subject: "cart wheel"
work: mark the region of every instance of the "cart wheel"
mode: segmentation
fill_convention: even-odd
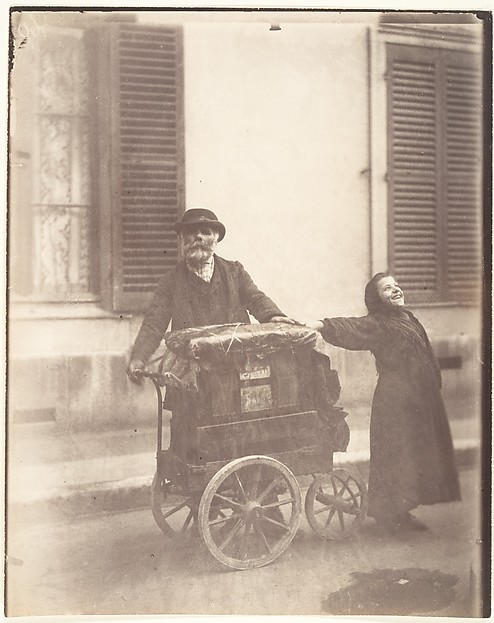
[[[356,532],[366,517],[367,503],[367,490],[364,483],[344,469],[338,469],[328,474],[318,475],[311,484],[307,492],[305,500],[305,511],[309,525],[316,532],[331,540],[346,538]]]
[[[197,517],[198,497],[172,494],[170,491],[171,482],[161,479],[156,471],[151,487],[151,507],[154,518],[158,526],[167,537],[174,538],[178,536],[190,536],[195,518]]]
[[[227,566],[237,569],[246,569],[264,566],[275,560],[288,546],[294,537],[299,525],[301,516],[301,495],[298,483],[291,471],[281,462],[266,456],[248,456],[231,461],[216,473],[208,484],[203,494],[199,505],[198,526],[201,537],[214,557]]]

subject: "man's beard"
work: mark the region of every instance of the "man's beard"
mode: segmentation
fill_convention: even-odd
[[[187,262],[194,266],[199,266],[203,264],[209,260],[213,254],[213,246],[208,245],[203,243],[192,243],[189,245],[184,245],[184,252]]]

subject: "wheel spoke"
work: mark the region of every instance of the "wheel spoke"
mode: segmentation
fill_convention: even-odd
[[[176,506],[174,507],[166,513],[163,513],[163,518],[165,519],[183,508],[187,506],[189,506],[189,500],[187,500]]]
[[[350,500],[356,499],[360,497],[362,497],[362,492],[358,491],[357,492],[349,491],[349,497],[344,499],[352,499]]]
[[[333,500],[337,498],[341,498],[344,501],[343,494],[346,491],[343,489],[339,491],[335,488],[333,494],[325,492],[321,486],[317,491],[316,498],[319,501],[325,500],[329,500],[327,499]]]
[[[342,512],[340,511],[338,511],[338,514],[340,525],[341,530],[343,531],[345,530],[344,517]]]
[[[197,519],[198,507],[198,498],[194,495],[185,495],[179,491],[170,492],[169,481],[163,480],[156,471],[151,487],[151,508],[153,516],[157,524],[166,537],[171,538],[181,538],[190,534],[191,528]]]
[[[248,541],[250,530],[251,532],[252,523],[250,519],[247,519],[245,523],[244,537],[241,543],[240,550],[240,555],[242,560],[246,560],[248,552]]]
[[[261,477],[262,465],[257,465],[255,468],[254,478],[253,479],[250,487],[249,488],[249,498],[253,500],[254,499],[256,498],[259,485]]]
[[[240,507],[240,509],[243,505],[237,502],[218,493],[215,493],[214,497],[216,497],[225,502],[229,505],[234,506]]]
[[[194,515],[194,514],[191,508],[185,520],[181,530],[182,534],[184,534],[189,526],[189,525],[193,519]]]
[[[348,487],[348,492],[352,501],[354,502],[354,504],[358,506],[358,498],[362,497],[362,491],[354,492],[349,488]]]
[[[240,518],[235,525],[231,530],[226,536],[226,537],[221,543],[218,547],[222,550],[229,544],[233,537],[237,534],[240,529],[244,524],[244,519]]]
[[[261,537],[267,550],[271,553],[272,550],[266,537],[261,527],[259,522],[255,521],[253,524],[255,530]]]
[[[267,516],[262,516],[262,519],[272,524],[282,528],[285,530],[289,530],[290,527],[283,523],[277,521]]]
[[[238,471],[235,471],[234,473],[236,481],[237,481],[238,485],[239,488],[242,493],[244,500],[244,502],[247,502],[249,498],[248,498],[238,474]]]
[[[284,480],[284,476],[282,476],[275,480],[274,480],[268,485],[257,499],[257,503],[261,503],[264,498],[281,482]]]
[[[292,497],[288,499],[278,500],[277,501],[262,505],[263,510],[264,509],[269,508],[277,508],[296,501],[295,498]]]
[[[333,488],[333,492],[335,496],[338,494],[337,487],[337,480],[332,474],[331,477],[331,483]],[[321,492],[323,492],[322,487],[320,489]]]
[[[352,491],[351,487],[349,483],[354,480],[354,479],[349,476],[345,481],[340,480],[342,485],[342,489],[338,495],[342,497],[345,501],[347,500],[352,502],[355,507],[359,508],[358,498],[362,497],[362,493],[360,489],[356,492]],[[343,493],[346,492],[349,494],[349,498],[343,498]],[[358,487],[357,483],[354,484]]]
[[[209,525],[212,526],[225,524],[233,519],[236,519],[241,517],[241,515],[237,513],[238,514],[233,514],[229,516],[225,516],[209,521]]]
[[[326,506],[325,506],[321,508],[316,511],[314,511],[314,515],[316,515],[329,510],[333,508],[333,505],[331,504]]]
[[[340,484],[342,484],[341,488],[339,491],[335,492],[336,496],[342,498],[344,494],[348,489],[340,480]]]
[[[328,527],[334,516],[336,512],[336,508],[332,508],[326,520],[325,525],[327,527]]]

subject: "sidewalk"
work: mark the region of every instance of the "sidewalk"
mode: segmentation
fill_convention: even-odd
[[[149,492],[156,465],[156,428],[116,430],[65,434],[57,430],[55,422],[50,424],[18,426],[9,431],[8,458],[8,508],[16,518],[35,513],[37,520],[73,517],[107,511],[122,511],[149,506]],[[460,404],[447,405],[458,465],[470,465],[479,460],[481,432],[480,427],[480,414],[467,414]],[[368,423],[368,408],[351,411],[347,419],[352,433],[347,452],[334,454],[335,466],[351,466],[364,471],[369,458]],[[164,423],[164,448],[168,446],[169,425]]]

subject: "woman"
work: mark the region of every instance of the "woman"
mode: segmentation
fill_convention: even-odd
[[[309,323],[310,327],[319,330],[326,341],[336,346],[352,350],[370,350],[375,357],[378,377],[372,405],[370,432],[369,513],[383,529],[393,532],[400,530],[427,530],[426,526],[409,513],[419,505],[460,500],[460,492],[450,428],[441,395],[441,379],[439,367],[424,329],[411,312],[405,309],[403,292],[392,276],[386,273],[377,273],[367,285],[365,291],[365,303],[369,312],[367,316],[359,318],[333,318]]]

